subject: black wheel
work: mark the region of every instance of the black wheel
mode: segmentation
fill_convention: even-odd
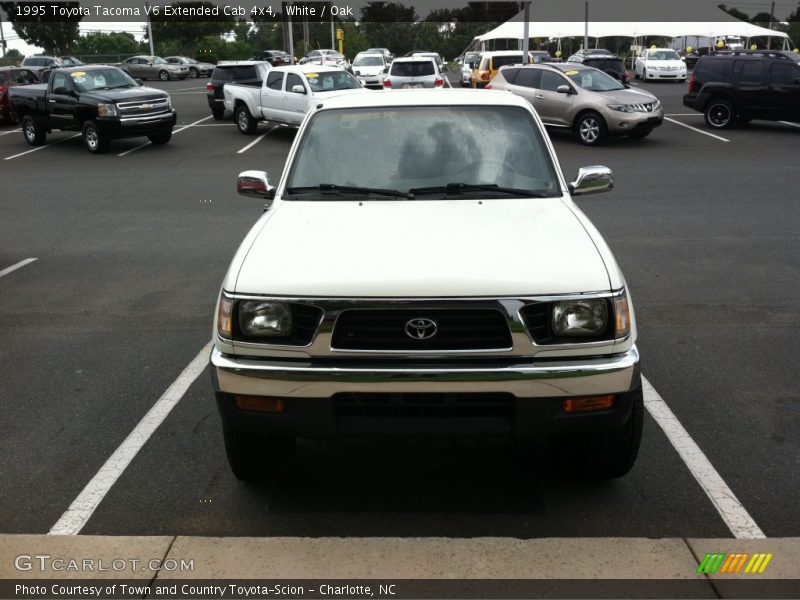
[[[161,70],[158,75],[159,79],[162,81],[168,81],[170,77],[168,72],[165,70]]]
[[[225,111],[224,107],[216,107],[216,106],[211,109],[212,111],[212,115],[215,120],[223,120],[224,118]]]
[[[251,481],[268,480],[276,476],[287,475],[291,469],[295,443],[294,437],[288,436],[268,436],[247,432],[224,429],[223,434],[227,458],[230,466],[236,478],[242,481]]]
[[[653,129],[639,129],[629,133],[628,136],[632,139],[642,139],[646,137],[652,133]]]
[[[708,127],[715,129],[724,129],[730,127],[733,123],[735,119],[735,112],[732,104],[726,100],[716,99],[708,103],[704,112],[705,121]]]
[[[250,135],[255,133],[257,128],[257,123],[250,113],[246,106],[240,105],[235,109],[235,121],[239,130],[243,134]]]
[[[22,120],[22,131],[25,139],[31,146],[41,146],[45,144],[46,136],[46,129],[30,115],[25,115]]]
[[[547,440],[552,455],[562,469],[572,476],[588,481],[604,481],[621,477],[629,472],[637,457],[642,434],[644,405],[641,386],[631,392],[632,407],[630,416],[624,424],[611,430],[570,435],[554,436]]]
[[[167,143],[171,140],[172,134],[171,130],[169,132],[153,135],[148,136],[149,141],[154,145],[163,145]]]
[[[82,127],[82,138],[85,146],[92,154],[101,154],[108,151],[110,144],[110,138],[102,133],[94,121],[85,121]]]
[[[589,146],[596,146],[602,144],[605,140],[607,136],[607,128],[604,119],[598,113],[592,112],[587,112],[580,116],[576,123],[575,130],[579,140],[583,144]]]
[[[189,75],[190,78],[198,78],[199,74],[198,70],[195,68],[190,68]]]

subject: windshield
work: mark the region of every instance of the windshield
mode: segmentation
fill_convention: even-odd
[[[680,57],[676,51],[672,50],[666,50],[662,51],[652,52],[648,53],[648,60],[660,61],[673,60],[680,60]]]
[[[320,73],[306,73],[306,77],[313,92],[325,92],[350,89],[362,89],[359,81],[345,71],[328,71]]]
[[[153,59],[153,64],[167,64],[166,62],[163,58],[157,57]]]
[[[381,56],[360,56],[355,59],[352,66],[383,66],[384,62]]]
[[[589,91],[612,91],[626,89],[619,81],[600,71],[595,69],[578,70],[568,71],[564,74],[572,81],[580,87]]]
[[[318,187],[361,188],[407,193],[418,188],[443,188],[437,197],[441,197],[445,187],[492,186],[530,191],[532,195],[560,196],[558,181],[541,133],[529,112],[522,108],[501,106],[405,106],[386,108],[358,108],[323,111],[314,116],[301,141],[287,181],[285,198],[307,200],[342,199],[362,195],[357,192],[343,193],[331,197],[313,189]],[[507,192],[482,189],[462,192],[465,197],[508,198]],[[342,155],[359,168],[343,170],[341,160]],[[419,192],[417,199],[424,199],[425,194]]]
[[[392,63],[390,75],[397,77],[418,77],[435,75],[435,70],[434,63],[428,59],[424,61],[413,61],[415,62],[406,61],[400,62],[396,61]]]
[[[72,80],[79,91],[83,92],[98,89],[110,89],[137,86],[136,82],[124,72],[115,68],[108,68],[104,69],[93,69],[89,71],[76,71],[71,73]]]

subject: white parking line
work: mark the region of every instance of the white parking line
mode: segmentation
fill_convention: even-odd
[[[664,432],[667,437],[733,534],[738,539],[750,539],[765,538],[765,535],[686,430],[649,381],[643,375],[642,380],[645,407]]]
[[[204,91],[193,91],[191,92],[170,92],[170,95],[192,95],[205,94],[208,92]]]
[[[21,132],[22,131],[20,127],[19,129],[16,129],[0,133],[0,136],[8,135],[8,134]]]
[[[184,130],[194,126],[202,122],[212,118],[213,114],[188,125],[182,127],[172,132],[174,134],[178,133]],[[118,157],[122,157],[134,152],[151,144],[151,142],[147,142],[142,144],[129,150],[122,153],[118,154]]]
[[[75,134],[75,135],[60,139],[50,143],[40,146],[34,148],[30,150],[7,157],[3,160],[9,160],[41,150],[49,147],[55,144],[81,136],[81,134]]]
[[[664,120],[671,122],[699,133],[713,138],[723,142],[729,142],[731,141],[725,138],[699,129],[688,125],[676,120],[666,117],[665,116]]]
[[[671,114],[665,114],[666,117],[702,117],[704,113],[673,113]]]
[[[105,496],[155,431],[181,399],[191,385],[205,369],[208,363],[212,342],[209,342],[189,364],[141,420],[117,449],[107,460],[48,533],[52,535],[75,535],[79,533]]]
[[[176,92],[194,90],[203,90],[205,93],[205,86],[199,87],[194,86],[196,87],[184,88],[180,88],[176,90],[170,91],[167,92],[170,93],[170,94]],[[166,91],[168,90],[163,90]]]
[[[779,121],[780,123],[796,127],[800,128],[800,124],[791,122],[783,121]]]
[[[7,268],[0,271],[0,278],[35,261],[39,259],[36,258],[27,258]]]
[[[280,127],[279,125],[275,125],[269,129],[264,133],[257,138],[252,142],[241,149],[237,151],[237,154],[241,154],[245,152],[258,143],[271,132]]]

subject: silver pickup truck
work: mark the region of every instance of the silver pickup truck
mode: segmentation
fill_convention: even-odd
[[[338,67],[307,64],[273,68],[268,71],[260,88],[229,83],[224,86],[225,109],[233,112],[235,121],[240,132],[244,134],[252,134],[256,132],[258,122],[268,121],[295,126],[299,126],[309,109],[316,104],[333,96],[366,92],[358,80],[345,70]]]

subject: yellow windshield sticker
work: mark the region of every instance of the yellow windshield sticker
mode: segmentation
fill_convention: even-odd
[[[71,73],[71,76],[74,77],[81,77],[86,76],[86,72],[78,71],[79,72],[75,72]]]
[[[309,79],[315,79],[319,77],[320,76],[316,73],[307,73],[306,76]]]
[[[574,75],[576,75],[580,72],[576,70],[570,70],[572,71],[568,71],[564,73],[569,76]]]

